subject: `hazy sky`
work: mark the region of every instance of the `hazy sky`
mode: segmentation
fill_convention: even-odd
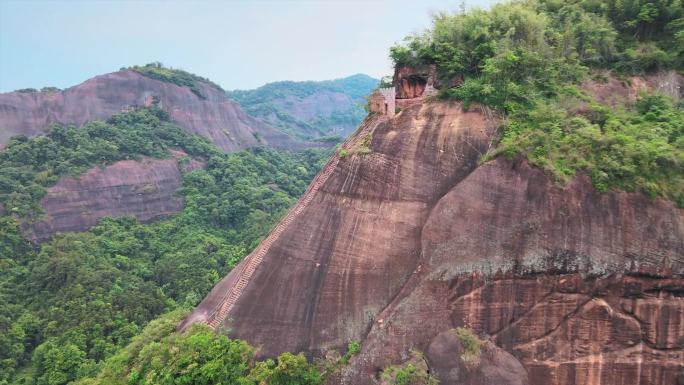
[[[228,89],[254,88],[268,82],[280,80],[319,80],[337,78],[361,72],[378,77],[390,73],[388,47],[410,33],[423,30],[430,25],[430,12],[459,9],[460,1],[433,0],[259,1],[64,1],[0,0],[0,93],[27,87],[55,86],[64,88],[75,85],[95,75],[116,71],[121,67],[157,61],[207,77]],[[486,6],[494,0],[470,0],[465,2],[468,7]]]

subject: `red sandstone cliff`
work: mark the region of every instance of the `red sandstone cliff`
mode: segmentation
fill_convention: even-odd
[[[258,249],[218,284],[182,325],[203,321],[260,347],[262,355],[303,350],[319,356],[354,339],[363,341],[361,352],[333,383],[356,384],[379,383],[379,372],[389,365],[408,361],[413,348],[425,352],[426,363],[443,384],[603,384],[679,384],[684,379],[684,211],[665,200],[651,200],[639,194],[621,192],[597,193],[583,176],[564,186],[555,185],[543,173],[523,163],[501,159],[478,166],[478,157],[489,147],[497,122],[484,108],[463,112],[458,103],[432,102],[409,107],[395,117],[372,116],[344,146],[350,156],[333,158],[299,203]],[[464,365],[460,360],[461,346],[447,332],[463,325],[489,341],[478,364]],[[356,148],[371,134],[370,155],[354,155]]]
[[[0,94],[0,147],[11,137],[18,135],[34,136],[46,132],[52,123],[72,124],[78,126],[88,121],[106,119],[128,106],[142,106],[148,104],[155,96],[170,114],[173,121],[190,132],[204,136],[226,151],[235,151],[258,145],[267,145],[278,148],[300,148],[311,145],[293,139],[282,132],[248,115],[234,102],[228,99],[223,91],[207,84],[199,83],[203,99],[194,94],[189,88],[149,78],[129,69],[91,78],[79,85],[57,92],[15,92]]]
[[[180,211],[183,207],[183,199],[175,194],[182,182],[181,171],[176,158],[185,154],[177,150],[172,159],[156,159],[144,157],[140,161],[124,160],[102,168],[98,167],[93,168],[77,178],[67,177],[61,178],[56,185],[49,188],[46,196],[41,200],[40,204],[44,211],[42,219],[35,223],[25,226],[26,235],[34,241],[42,241],[59,232],[83,231],[97,224],[98,220],[106,216],[120,217],[125,216],[132,216],[142,222],[148,222]],[[203,167],[202,163],[192,160],[185,168],[189,170]]]

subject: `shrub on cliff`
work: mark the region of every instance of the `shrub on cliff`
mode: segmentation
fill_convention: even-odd
[[[497,108],[504,116],[499,145],[485,159],[502,154],[511,157],[522,156],[560,181],[566,181],[580,171],[588,174],[599,191],[616,188],[670,198],[684,208],[684,105],[663,95],[642,94],[636,106],[625,103],[609,108],[603,107],[578,87],[588,74],[599,69],[608,69],[621,76],[671,69],[684,72],[684,8],[679,0],[652,2],[641,0],[578,1],[541,0],[532,2],[516,1],[495,5],[489,11],[475,10],[457,14],[439,14],[434,19],[433,28],[428,32],[408,37],[406,43],[393,47],[389,52],[396,66],[424,67],[434,64],[441,84],[449,84],[453,78],[463,79],[459,87],[441,89],[442,96],[463,101],[466,110],[473,101]]]
[[[177,385],[224,384],[257,385],[265,384],[274,385],[315,385],[321,383],[321,377],[317,369],[301,354],[282,353],[276,360],[257,361],[254,356],[256,350],[246,342],[239,340],[232,340],[223,335],[217,335],[206,325],[195,324],[186,333],[175,333],[175,327],[182,317],[183,312],[174,312],[152,322],[124,349],[106,361],[98,375],[79,381],[77,385],[113,384],[142,385],[173,384]]]
[[[473,363],[479,359],[481,352],[483,342],[470,330],[465,328],[460,327],[455,329],[454,333],[455,332],[463,348],[463,353],[460,358],[466,363]]]

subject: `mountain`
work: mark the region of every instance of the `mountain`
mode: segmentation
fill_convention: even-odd
[[[80,126],[89,121],[105,120],[114,114],[135,106],[147,106],[157,102],[169,112],[172,120],[184,129],[207,138],[225,151],[236,151],[260,145],[266,145],[277,148],[298,149],[314,146],[292,138],[280,131],[245,113],[238,104],[228,99],[219,87],[198,77],[171,76],[185,71],[171,70],[153,65],[137,67],[95,77],[73,87],[63,90],[46,90],[42,92],[30,90],[0,94],[0,120],[2,127],[0,134],[0,145],[6,144],[10,137],[20,135],[31,137],[47,132],[52,123]]]
[[[676,1],[641,7],[610,0],[604,6],[586,2],[520,2],[495,5],[490,9],[437,15],[432,29],[390,49],[395,66],[393,90],[379,90],[370,95],[370,115],[323,168],[297,203],[256,249],[219,282],[179,327],[184,332],[199,324],[257,347],[260,358],[298,351],[328,362],[346,351],[338,372],[326,370],[328,384],[368,384],[655,385],[684,383],[684,129],[682,38],[684,12]],[[653,17],[645,19],[639,11],[653,10]]]
[[[1,154],[5,167],[0,178],[0,184],[5,184],[0,201],[0,211],[23,215],[32,210],[32,219],[24,224],[25,235],[34,241],[45,241],[58,232],[84,231],[93,226],[104,216],[132,216],[145,223],[181,211],[184,202],[174,194],[181,185],[182,168],[176,161],[189,155],[175,149],[171,157],[159,154],[149,157],[145,151],[132,150],[128,157],[109,156],[88,162],[90,169],[51,174],[35,195],[40,197],[31,200],[32,208],[24,207],[28,200],[17,197],[16,182],[25,179],[16,172],[15,163],[23,145],[34,151],[54,151],[53,145],[63,152],[68,145],[57,138],[47,147],[44,142],[23,144],[21,140],[12,142],[10,138],[21,135],[33,138],[50,133],[53,124],[72,125],[85,129],[89,136],[80,144],[86,147],[96,140],[110,140],[112,135],[99,138],[97,123],[129,111],[131,116],[140,108],[159,108],[165,115],[162,121],[147,116],[111,125],[109,129],[125,131],[135,124],[147,125],[148,130],[170,130],[166,134],[159,132],[159,136],[170,135],[177,127],[189,134],[204,137],[224,151],[238,151],[257,146],[267,146],[281,149],[298,150],[310,147],[322,147],[323,143],[309,143],[293,138],[242,111],[239,105],[227,98],[220,87],[206,79],[183,71],[166,68],[158,64],[149,64],[99,76],[63,91],[48,87],[40,91],[29,89],[0,94],[0,146],[13,146],[12,152]],[[139,131],[135,137],[111,144],[121,150],[127,140],[148,140],[150,145],[155,139],[142,137]],[[190,154],[191,169],[202,167],[203,161]],[[182,140],[175,143],[177,147],[182,146]],[[101,147],[99,151],[112,152]]]
[[[366,114],[363,107],[366,103],[365,97],[378,85],[379,81],[361,73],[345,78],[318,82],[312,81],[301,82],[285,81],[270,83],[253,90],[242,90],[228,91],[227,95],[238,103],[250,114],[299,138],[309,140],[335,137],[342,139],[349,135],[363,119]]]
[[[507,357],[530,384],[578,384],[576,376],[603,376],[592,359],[595,350],[601,354],[604,372],[626,381],[641,366],[643,383],[658,384],[660,378],[676,378],[683,353],[681,322],[683,307],[679,292],[684,271],[684,211],[665,199],[652,200],[638,193],[598,193],[585,177],[578,177],[562,188],[526,161],[499,159],[479,166],[477,156],[487,151],[498,123],[483,108],[464,113],[457,103],[433,102],[410,106],[394,119],[371,117],[343,147],[351,152],[365,136],[371,134],[370,155],[337,156],[322,170],[298,205],[257,249],[220,282],[185,322],[202,322],[231,329],[231,335],[261,347],[261,354],[271,356],[284,351],[308,351],[320,357],[352,340],[364,340],[364,346],[343,383],[368,384],[378,369],[401,361],[412,348],[424,351],[459,348],[439,332],[464,326],[491,337],[499,356],[502,348],[518,358]],[[454,358],[439,369],[448,372],[458,360]]]

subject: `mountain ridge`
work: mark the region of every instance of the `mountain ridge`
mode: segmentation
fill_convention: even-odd
[[[333,80],[317,81],[282,81],[269,83],[255,89],[227,91],[227,95],[238,102],[249,113],[300,138],[315,140],[330,139],[336,136],[338,141],[350,134],[362,120],[366,113],[363,107],[366,103],[365,97],[377,86],[378,80],[363,74],[357,74]]]
[[[189,131],[208,138],[224,151],[235,151],[259,145],[268,145],[273,147],[298,149],[320,145],[306,143],[296,140],[243,112],[241,108],[213,86],[200,82],[198,86],[205,98],[200,98],[190,88],[151,78],[132,70],[123,70],[94,77],[74,86],[61,91],[39,92],[13,92],[0,94],[0,120],[3,124],[3,129],[0,133],[0,145],[4,145],[10,137],[18,135],[34,136],[47,132],[53,123],[69,124],[79,126],[89,121],[106,119],[114,114],[135,106],[148,106],[159,101],[167,110],[174,122]]]

